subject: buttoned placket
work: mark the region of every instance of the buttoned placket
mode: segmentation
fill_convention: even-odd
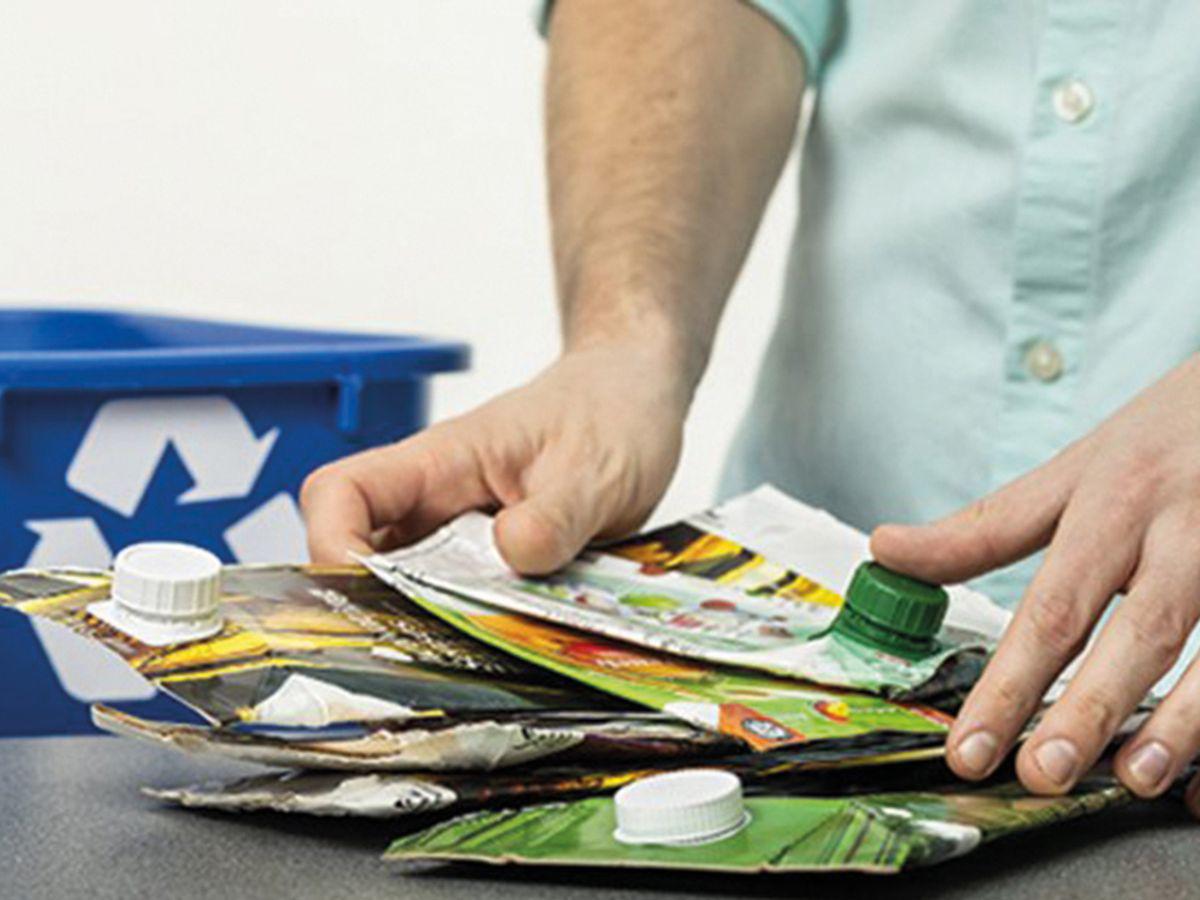
[[[1050,0],[1037,58],[1035,89],[1026,142],[1019,165],[1012,265],[1013,279],[1007,314],[1001,412],[997,422],[990,479],[993,490],[1042,463],[1077,435],[1078,421],[1075,404],[1089,318],[1096,299],[1096,247],[1102,207],[1106,139],[1111,126],[1110,99],[1126,6],[1121,0]],[[1032,571],[1030,566],[1007,573],[1014,580],[1025,581]]]

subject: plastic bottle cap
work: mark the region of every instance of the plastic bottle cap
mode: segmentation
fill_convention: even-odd
[[[909,658],[923,656],[935,650],[935,637],[941,626],[949,604],[948,593],[941,587],[902,575],[874,562],[867,562],[859,566],[851,580],[842,609],[831,628],[832,633],[841,634],[889,653]]]
[[[647,777],[621,788],[615,795],[616,825],[614,836],[618,841],[631,844],[692,844],[712,842],[733,835],[750,820],[744,805],[740,778],[724,770],[696,768]]]
[[[115,560],[111,599],[90,605],[89,612],[108,624],[148,645],[159,646],[201,639],[217,633],[223,624],[219,609],[221,590],[221,562],[215,555],[204,549],[183,543],[157,542],[131,545],[119,553]]]

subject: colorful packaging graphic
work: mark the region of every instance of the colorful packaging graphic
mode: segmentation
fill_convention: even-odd
[[[386,858],[405,864],[444,860],[757,872],[840,871],[891,872],[957,857],[992,839],[1116,806],[1131,798],[1110,776],[1097,770],[1068,797],[1029,797],[1015,783],[951,784],[941,756],[950,716],[915,697],[934,698],[948,710],[977,676],[986,650],[1008,619],[983,597],[956,586],[935,653],[905,660],[826,633],[843,602],[837,592],[865,552],[865,536],[766,487],[688,520],[590,552],[551,578],[523,579],[507,571],[491,546],[489,519],[465,516],[409,550],[370,559],[367,567],[239,566],[222,570],[221,629],[214,636],[162,647],[149,646],[98,619],[88,608],[113,594],[110,573],[65,568],[0,574],[0,605],[47,619],[111,650],[146,678],[199,712],[213,727],[148,721],[105,707],[93,708],[94,721],[105,730],[173,750],[287,769],[227,783],[147,790],[166,802],[207,809],[385,817],[431,814],[460,816],[393,842]],[[639,778],[699,764],[737,774],[745,786],[750,822],[736,834],[698,846],[629,845],[613,838],[612,791]],[[946,607],[939,592],[937,614],[920,638],[930,640]]]
[[[816,740],[831,740],[890,733],[945,734],[950,718],[928,707],[751,672],[725,669],[636,647],[529,618],[409,582],[395,570],[387,569],[377,573],[425,608],[464,633],[518,658],[644,706],[668,712],[699,726],[739,738],[758,751]]]
[[[403,765],[403,747],[415,751],[429,742],[412,740],[415,734],[442,732],[445,768],[478,764],[478,751],[457,755],[468,743],[445,740],[444,729],[462,724],[455,717],[463,716],[471,726],[464,734],[478,739],[484,732],[477,719],[520,714],[519,725],[496,725],[518,751],[517,762],[528,757],[530,746],[519,733],[539,711],[573,711],[588,716],[627,709],[608,696],[519,661],[461,635],[356,567],[230,567],[223,571],[223,630],[209,639],[166,647],[149,647],[89,615],[87,606],[110,595],[110,574],[77,570],[21,571],[0,576],[0,603],[29,615],[42,616],[108,648],[153,683],[217,724],[253,723],[318,729],[339,722],[385,722],[396,729],[394,738],[376,739],[396,751],[393,765]],[[407,764],[428,767],[428,755],[422,750]],[[494,751],[504,743],[491,745],[494,765],[512,763]]]
[[[1130,795],[1111,778],[1086,779],[1070,796],[1034,798],[1013,783],[970,789],[962,786],[931,792],[874,793],[849,796],[759,796],[745,800],[750,816],[747,826],[725,839],[698,845],[628,845],[613,838],[615,815],[611,798],[598,797],[513,810],[476,812],[395,840],[384,857],[395,862],[458,861],[592,867],[630,867],[747,872],[851,871],[885,873],[941,862],[970,852],[982,843],[1010,834],[1086,815],[1130,801]]]
[[[497,554],[491,540],[491,519],[477,512],[464,515],[416,545],[371,559],[372,569],[400,574],[410,583],[549,622],[697,660],[894,696],[908,696],[938,676],[934,692],[973,682],[979,672],[989,636],[955,624],[944,626],[931,653],[919,658],[902,658],[839,636],[825,635],[843,599],[828,587],[725,536],[703,528],[720,519],[719,511],[599,550],[587,552],[560,571],[542,578],[524,578],[510,571]],[[744,518],[754,514],[757,492],[734,501]],[[829,518],[830,528],[847,528]]]

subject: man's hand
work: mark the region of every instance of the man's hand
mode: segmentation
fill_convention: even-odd
[[[1178,657],[1200,613],[1200,358],[1194,356],[1047,464],[946,519],[924,527],[883,526],[872,535],[872,552],[886,565],[934,581],[957,582],[1017,560],[1048,544],[1047,554],[986,671],[961,710],[948,742],[948,763],[962,778],[979,779],[995,769],[1057,675],[1081,651],[1098,617],[1116,593],[1127,594],[1062,697],[1052,707],[1019,752],[1016,769],[1023,784],[1035,793],[1067,792],[1094,763],[1119,726]],[[1200,664],[1193,664],[1171,693],[1116,757],[1115,769],[1122,782],[1142,798],[1162,794],[1200,749]],[[1193,781],[1187,792],[1189,807],[1200,814],[1200,783]]]
[[[568,353],[534,381],[456,419],[449,420],[394,445],[370,450],[328,465],[310,476],[301,492],[312,556],[318,562],[345,563],[349,551],[368,553],[414,541],[463,511],[480,508],[499,510],[494,531],[499,550],[512,567],[526,573],[546,573],[566,563],[595,536],[616,536],[633,530],[644,520],[665,491],[678,460],[688,393],[673,373],[679,369],[643,343],[636,346],[600,346]]]
[[[342,563],[349,551],[366,552],[415,540],[468,508],[495,508],[497,545],[511,566],[527,573],[545,573],[565,563],[593,537],[617,535],[637,527],[660,498],[678,461],[684,415],[705,366],[721,311],[793,140],[805,75],[799,52],[781,31],[750,5],[726,0],[558,0],[550,27],[546,98],[548,181],[559,300],[563,311],[564,355],[535,381],[470,413],[390,447],[369,451],[318,470],[305,485],[302,497],[314,559]]]

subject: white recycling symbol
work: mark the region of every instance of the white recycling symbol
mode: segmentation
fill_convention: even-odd
[[[277,428],[258,438],[240,409],[227,397],[216,395],[119,399],[107,402],[98,409],[67,471],[66,482],[76,492],[124,516],[133,516],[150,484],[169,445],[174,447],[194,484],[176,500],[181,505],[241,498],[250,494],[280,433]],[[139,699],[153,695],[153,688],[112,656],[62,627],[36,618],[33,622],[57,675],[67,692],[85,701]],[[306,559],[304,524],[293,497],[282,491],[228,527],[222,535],[238,562],[298,562]],[[66,564],[101,568],[110,564],[113,552],[96,522],[89,517],[26,520],[25,526],[39,536],[26,565],[40,567]]]
[[[66,474],[67,484],[76,491],[128,517],[133,515],[169,444],[173,444],[193,479],[195,486],[177,498],[180,504],[244,497],[250,492],[279,434],[278,428],[257,439],[240,409],[224,396],[123,399],[103,403],[91,423]]]

